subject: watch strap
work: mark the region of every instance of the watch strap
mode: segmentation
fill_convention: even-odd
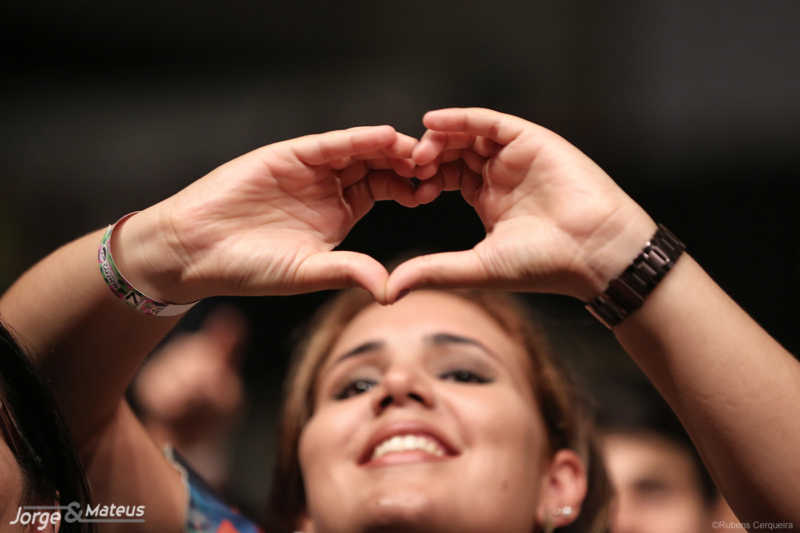
[[[641,252],[619,277],[612,280],[606,290],[587,304],[586,309],[610,329],[622,322],[626,317],[641,306],[646,298],[669,271],[685,249],[685,245],[663,225],[659,224],[657,230]]]

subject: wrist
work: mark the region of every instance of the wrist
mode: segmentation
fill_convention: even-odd
[[[619,324],[642,306],[650,294],[674,266],[685,250],[685,245],[663,225],[659,225],[657,230],[645,244],[642,250],[620,276],[612,280],[605,291],[587,303],[586,309],[600,321],[610,329]]]
[[[157,211],[152,208],[134,214],[118,223],[111,236],[110,247],[117,267],[122,275],[140,292],[156,300],[167,303],[185,303],[197,300],[198,296],[189,293],[182,280],[185,279],[183,266],[171,249],[165,238],[166,233]]]
[[[593,252],[587,256],[587,286],[584,292],[577,297],[584,301],[589,301],[605,291],[611,282],[624,272],[641,251],[646,242],[652,237],[657,228],[657,224],[646,212],[636,205],[634,209],[619,215],[607,223],[602,231],[596,233],[592,239],[595,243]]]

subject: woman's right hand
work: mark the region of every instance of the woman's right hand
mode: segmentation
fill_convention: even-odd
[[[409,158],[417,140],[398,133],[389,126],[370,126],[306,136],[262,147],[228,162],[171,197],[131,217],[116,229],[112,249],[121,272],[144,294],[170,302],[186,302],[214,295],[263,295],[292,294],[357,285],[366,289],[379,301],[385,301],[385,283],[388,275],[384,267],[366,254],[333,250],[378,200],[393,200],[409,208],[434,199],[416,194],[409,179],[415,171]]]

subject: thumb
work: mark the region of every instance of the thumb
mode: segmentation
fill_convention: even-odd
[[[392,272],[387,282],[386,293],[386,303],[392,303],[409,291],[421,288],[464,288],[480,286],[485,286],[489,280],[489,276],[477,252],[472,249],[464,251],[429,254],[416,257],[402,263]]]
[[[375,300],[381,303],[385,302],[385,290],[388,273],[383,265],[368,255],[360,253],[347,251],[332,251],[314,254],[306,258],[301,265],[297,275],[298,286],[305,292],[360,286],[372,294]]]
[[[230,364],[234,367],[238,367],[239,349],[246,339],[248,330],[247,321],[243,314],[234,307],[225,305],[217,308],[205,319],[202,329],[198,334],[207,344],[209,348],[208,352],[213,358]]]

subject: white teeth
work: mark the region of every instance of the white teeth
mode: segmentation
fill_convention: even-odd
[[[375,447],[371,459],[376,459],[391,452],[400,452],[412,450],[421,450],[439,457],[444,455],[445,451],[437,441],[431,438],[420,435],[397,435],[387,439]]]

